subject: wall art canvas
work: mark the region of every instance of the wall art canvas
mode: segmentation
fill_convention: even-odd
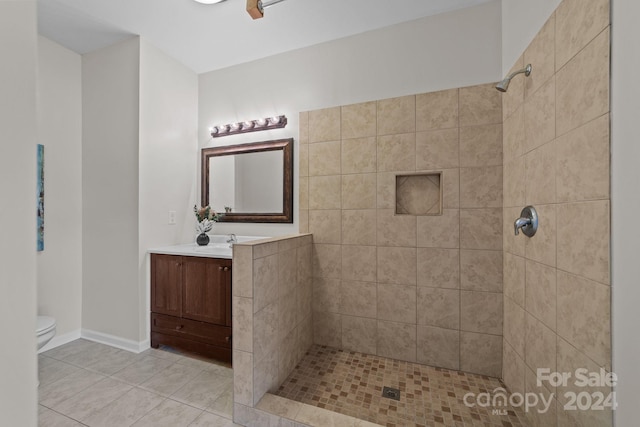
[[[44,145],[38,143],[37,148],[37,251],[44,251],[44,172]]]

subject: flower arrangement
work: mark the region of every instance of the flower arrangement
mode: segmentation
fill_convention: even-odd
[[[198,222],[196,226],[196,231],[199,233],[205,233],[211,230],[213,226],[213,223],[219,221],[223,214],[218,214],[209,206],[198,208],[197,205],[194,205],[194,212]]]

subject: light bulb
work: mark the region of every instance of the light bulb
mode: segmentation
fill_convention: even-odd
[[[195,1],[202,4],[214,4],[219,3],[224,1],[226,0],[193,0]]]

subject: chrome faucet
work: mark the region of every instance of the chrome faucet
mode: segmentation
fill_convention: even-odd
[[[516,219],[514,223],[514,227],[515,235],[519,235],[519,229],[530,225],[531,223],[531,219],[529,218],[521,218],[523,217]]]
[[[536,211],[533,206],[527,206],[520,212],[520,218],[516,219],[514,223],[514,229],[515,235],[518,235],[520,230],[527,236],[530,237],[534,236],[537,230],[538,226],[538,216]]]
[[[237,243],[237,238],[235,234],[231,233],[230,235],[229,233],[229,237],[226,241],[228,244],[229,242],[229,247],[233,247],[233,244]]]

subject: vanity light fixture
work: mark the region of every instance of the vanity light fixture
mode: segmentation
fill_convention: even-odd
[[[249,14],[254,20],[262,18],[264,15],[264,9],[274,5],[285,0],[270,0],[266,1],[258,0],[247,0],[247,4],[246,9]]]
[[[233,124],[220,125],[210,128],[211,137],[218,137],[243,133],[274,129],[286,127],[287,119],[285,115],[281,115],[272,117],[241,122],[231,123]]]

